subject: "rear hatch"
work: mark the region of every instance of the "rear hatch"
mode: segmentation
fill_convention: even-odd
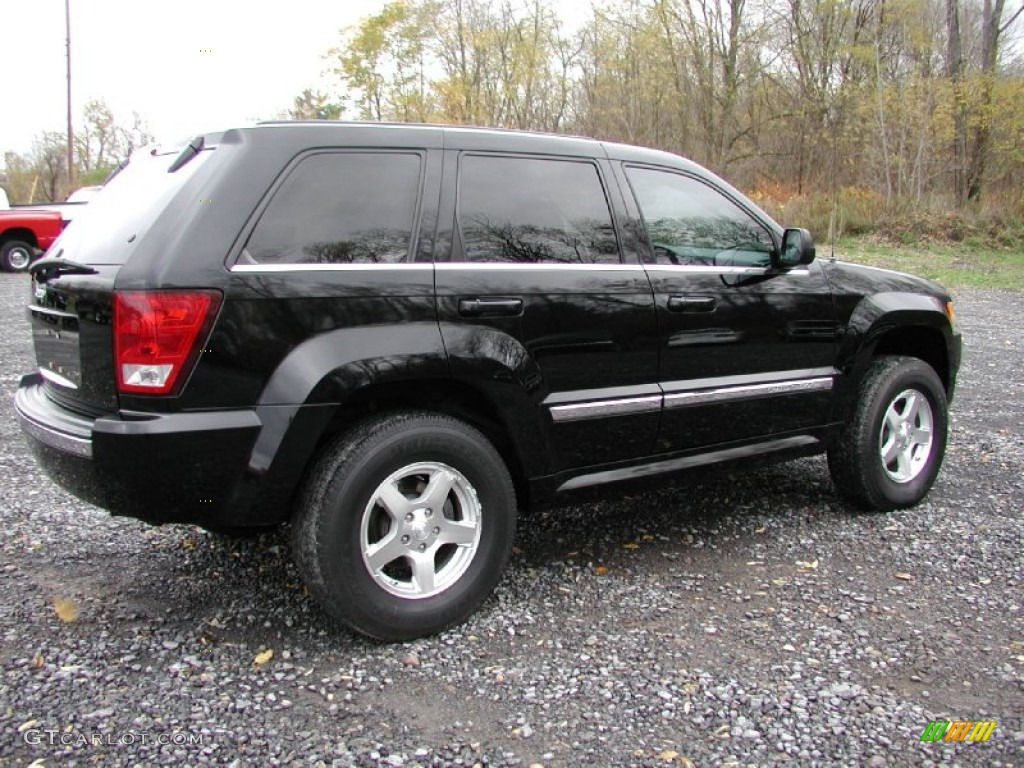
[[[183,207],[185,199],[198,200],[196,175],[211,154],[211,147],[200,138],[176,146],[139,150],[57,240],[46,257],[32,266],[32,297],[28,308],[37,363],[49,398],[74,412],[93,417],[116,410],[118,405],[113,326],[116,277],[163,214]]]

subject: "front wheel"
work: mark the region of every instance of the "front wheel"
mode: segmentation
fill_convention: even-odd
[[[882,356],[873,361],[862,382],[856,403],[838,438],[828,451],[829,468],[837,488],[854,502],[868,509],[883,511],[913,506],[920,502],[932,487],[944,457],[947,436],[948,406],[944,388],[934,370],[920,359],[900,356]]]
[[[21,272],[26,270],[31,262],[34,250],[30,244],[17,240],[9,240],[0,245],[0,266],[4,271],[15,272]]]
[[[479,431],[465,423],[434,412],[404,412],[367,419],[328,446],[310,473],[296,511],[293,544],[297,563],[314,597],[334,617],[358,631],[377,639],[397,641],[433,634],[468,617],[492,592],[509,558],[515,526],[516,502],[511,476],[497,451]]]

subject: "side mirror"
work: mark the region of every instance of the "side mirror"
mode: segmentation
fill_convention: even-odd
[[[809,264],[815,259],[816,251],[811,233],[807,229],[793,228],[785,229],[780,250],[773,255],[773,265],[780,269],[790,269],[800,265]]]

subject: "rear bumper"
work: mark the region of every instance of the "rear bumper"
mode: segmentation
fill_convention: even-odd
[[[55,482],[84,500],[119,514],[155,523],[182,522],[218,526],[245,524],[245,510],[240,509],[243,481],[261,425],[258,415],[250,410],[211,411],[196,413],[160,414],[117,414],[91,419],[72,412],[49,400],[39,373],[23,377],[15,396],[15,411],[29,445],[42,468]]]

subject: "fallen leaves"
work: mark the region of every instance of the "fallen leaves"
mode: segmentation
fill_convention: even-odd
[[[273,649],[267,649],[255,655],[253,662],[254,666],[262,666],[269,662],[274,657],[274,653]]]
[[[609,573],[609,568],[603,565],[595,566],[594,571],[597,575],[601,576],[605,575]]]
[[[905,572],[894,572],[894,578],[906,581],[912,581],[914,577],[910,574]]]
[[[797,565],[806,570],[816,570],[819,565],[819,561],[815,559],[811,561],[801,561],[797,562]]]
[[[79,613],[78,607],[74,600],[69,598],[54,597],[52,603],[57,616],[63,623],[71,623],[77,620]]]
[[[641,758],[652,756],[657,760],[681,766],[685,768],[695,768],[695,765],[691,759],[685,756],[680,755],[675,749],[667,748],[660,752],[654,753],[641,749],[635,749],[633,752],[634,757]]]

